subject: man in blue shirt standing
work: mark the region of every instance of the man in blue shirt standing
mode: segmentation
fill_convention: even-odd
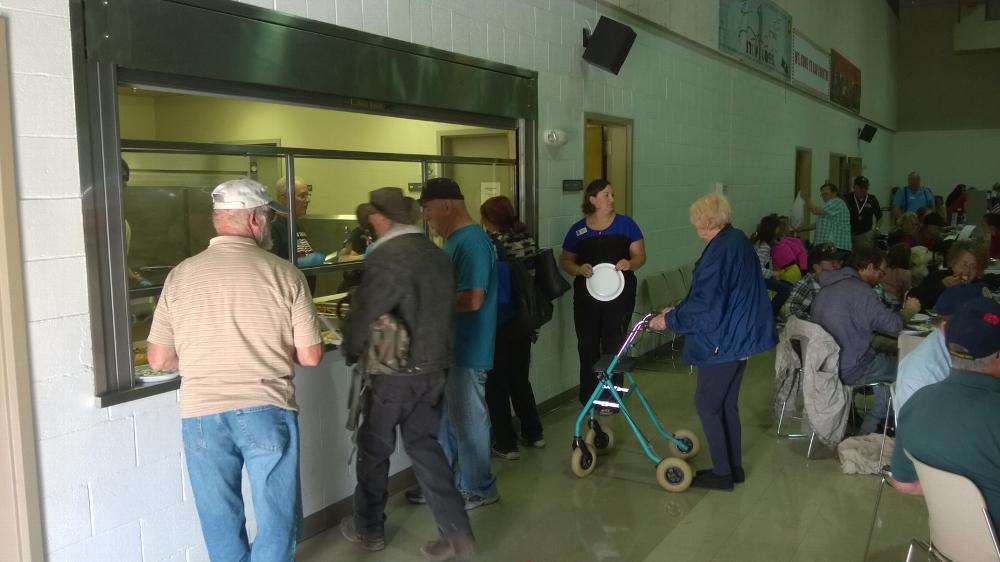
[[[470,218],[459,185],[449,178],[434,178],[426,182],[420,199],[426,223],[445,239],[444,249],[455,267],[456,278],[454,362],[446,380],[441,431],[438,438],[449,462],[455,470],[456,485],[465,498],[466,510],[494,503],[499,500],[495,477],[490,472],[490,423],[485,397],[486,372],[493,368],[497,315],[497,259],[495,247],[483,229]],[[419,495],[412,492],[406,496],[412,502],[421,503]]]
[[[930,188],[921,186],[921,177],[918,172],[914,171],[908,175],[906,187],[902,187],[897,190],[892,202],[893,219],[898,219],[903,213],[910,212],[919,213],[920,209],[927,208],[933,209],[935,206],[934,196]]]

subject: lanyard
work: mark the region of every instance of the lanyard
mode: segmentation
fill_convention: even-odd
[[[869,197],[866,193],[864,200],[859,204],[855,195],[853,198],[856,205],[858,215],[858,219],[861,220],[862,216],[863,210],[867,204]]]

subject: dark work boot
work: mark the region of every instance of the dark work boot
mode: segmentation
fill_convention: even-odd
[[[692,482],[691,486],[709,489],[733,491],[734,486],[734,480],[732,475],[719,475],[709,471],[696,474]]]
[[[745,473],[743,467],[733,467],[732,478],[734,483],[743,483],[745,480]],[[713,469],[709,468],[696,471],[695,475],[697,476],[705,474],[711,474]]]

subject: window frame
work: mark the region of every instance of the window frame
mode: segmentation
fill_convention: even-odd
[[[127,258],[125,253],[124,196],[120,166],[123,144],[119,135],[117,87],[125,84],[198,94],[217,95],[515,130],[517,142],[515,169],[517,205],[525,222],[537,233],[537,72],[420,46],[250,6],[212,0],[120,0],[113,11],[100,3],[70,0],[70,10],[81,187],[97,404],[104,407],[179,389],[180,379],[158,384],[136,385],[133,375]],[[364,98],[354,97],[350,91],[332,91],[332,77],[311,75],[308,89],[297,83],[275,83],[275,79],[303,74],[283,67],[316,63],[291,52],[307,48],[343,49],[344,68],[357,70],[362,53],[396,67],[404,60],[420,60],[422,87],[430,80],[440,88],[448,87],[444,79],[483,84],[483,96],[457,96],[453,90],[435,100],[433,90],[376,80],[358,81]],[[288,39],[285,59],[264,61],[281,68],[274,74],[244,62],[259,54],[238,44],[262,35]],[[181,45],[168,31],[172,26],[183,26],[189,34]],[[456,159],[456,163],[504,163],[501,159]],[[211,52],[202,59],[184,55],[196,46]],[[439,155],[408,155],[431,163],[447,159]],[[286,162],[286,178],[294,178],[294,154]],[[321,267],[324,272],[350,268],[352,263]],[[219,77],[219,60],[227,60],[228,75]],[[333,64],[329,73],[341,79],[344,70]],[[228,36],[223,28],[240,31],[224,43],[218,38]],[[421,97],[418,104],[404,103],[411,94]],[[336,79],[338,89],[354,82]],[[278,147],[282,154],[291,154],[289,147]],[[192,9],[201,21],[191,21]],[[373,95],[381,87],[385,96]],[[306,153],[314,149],[294,149]]]

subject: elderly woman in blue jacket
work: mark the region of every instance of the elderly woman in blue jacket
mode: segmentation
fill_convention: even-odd
[[[707,243],[693,273],[690,292],[675,308],[668,308],[651,320],[650,327],[655,330],[669,329],[685,336],[683,359],[698,368],[695,404],[711,454],[713,468],[697,471],[692,486],[728,490],[746,479],[742,464],[741,431],[738,406],[738,394],[748,358],[776,346],[777,340],[771,306],[755,250],[745,234],[731,225],[731,206],[723,194],[711,193],[696,200],[690,207],[689,215],[699,237]]]

